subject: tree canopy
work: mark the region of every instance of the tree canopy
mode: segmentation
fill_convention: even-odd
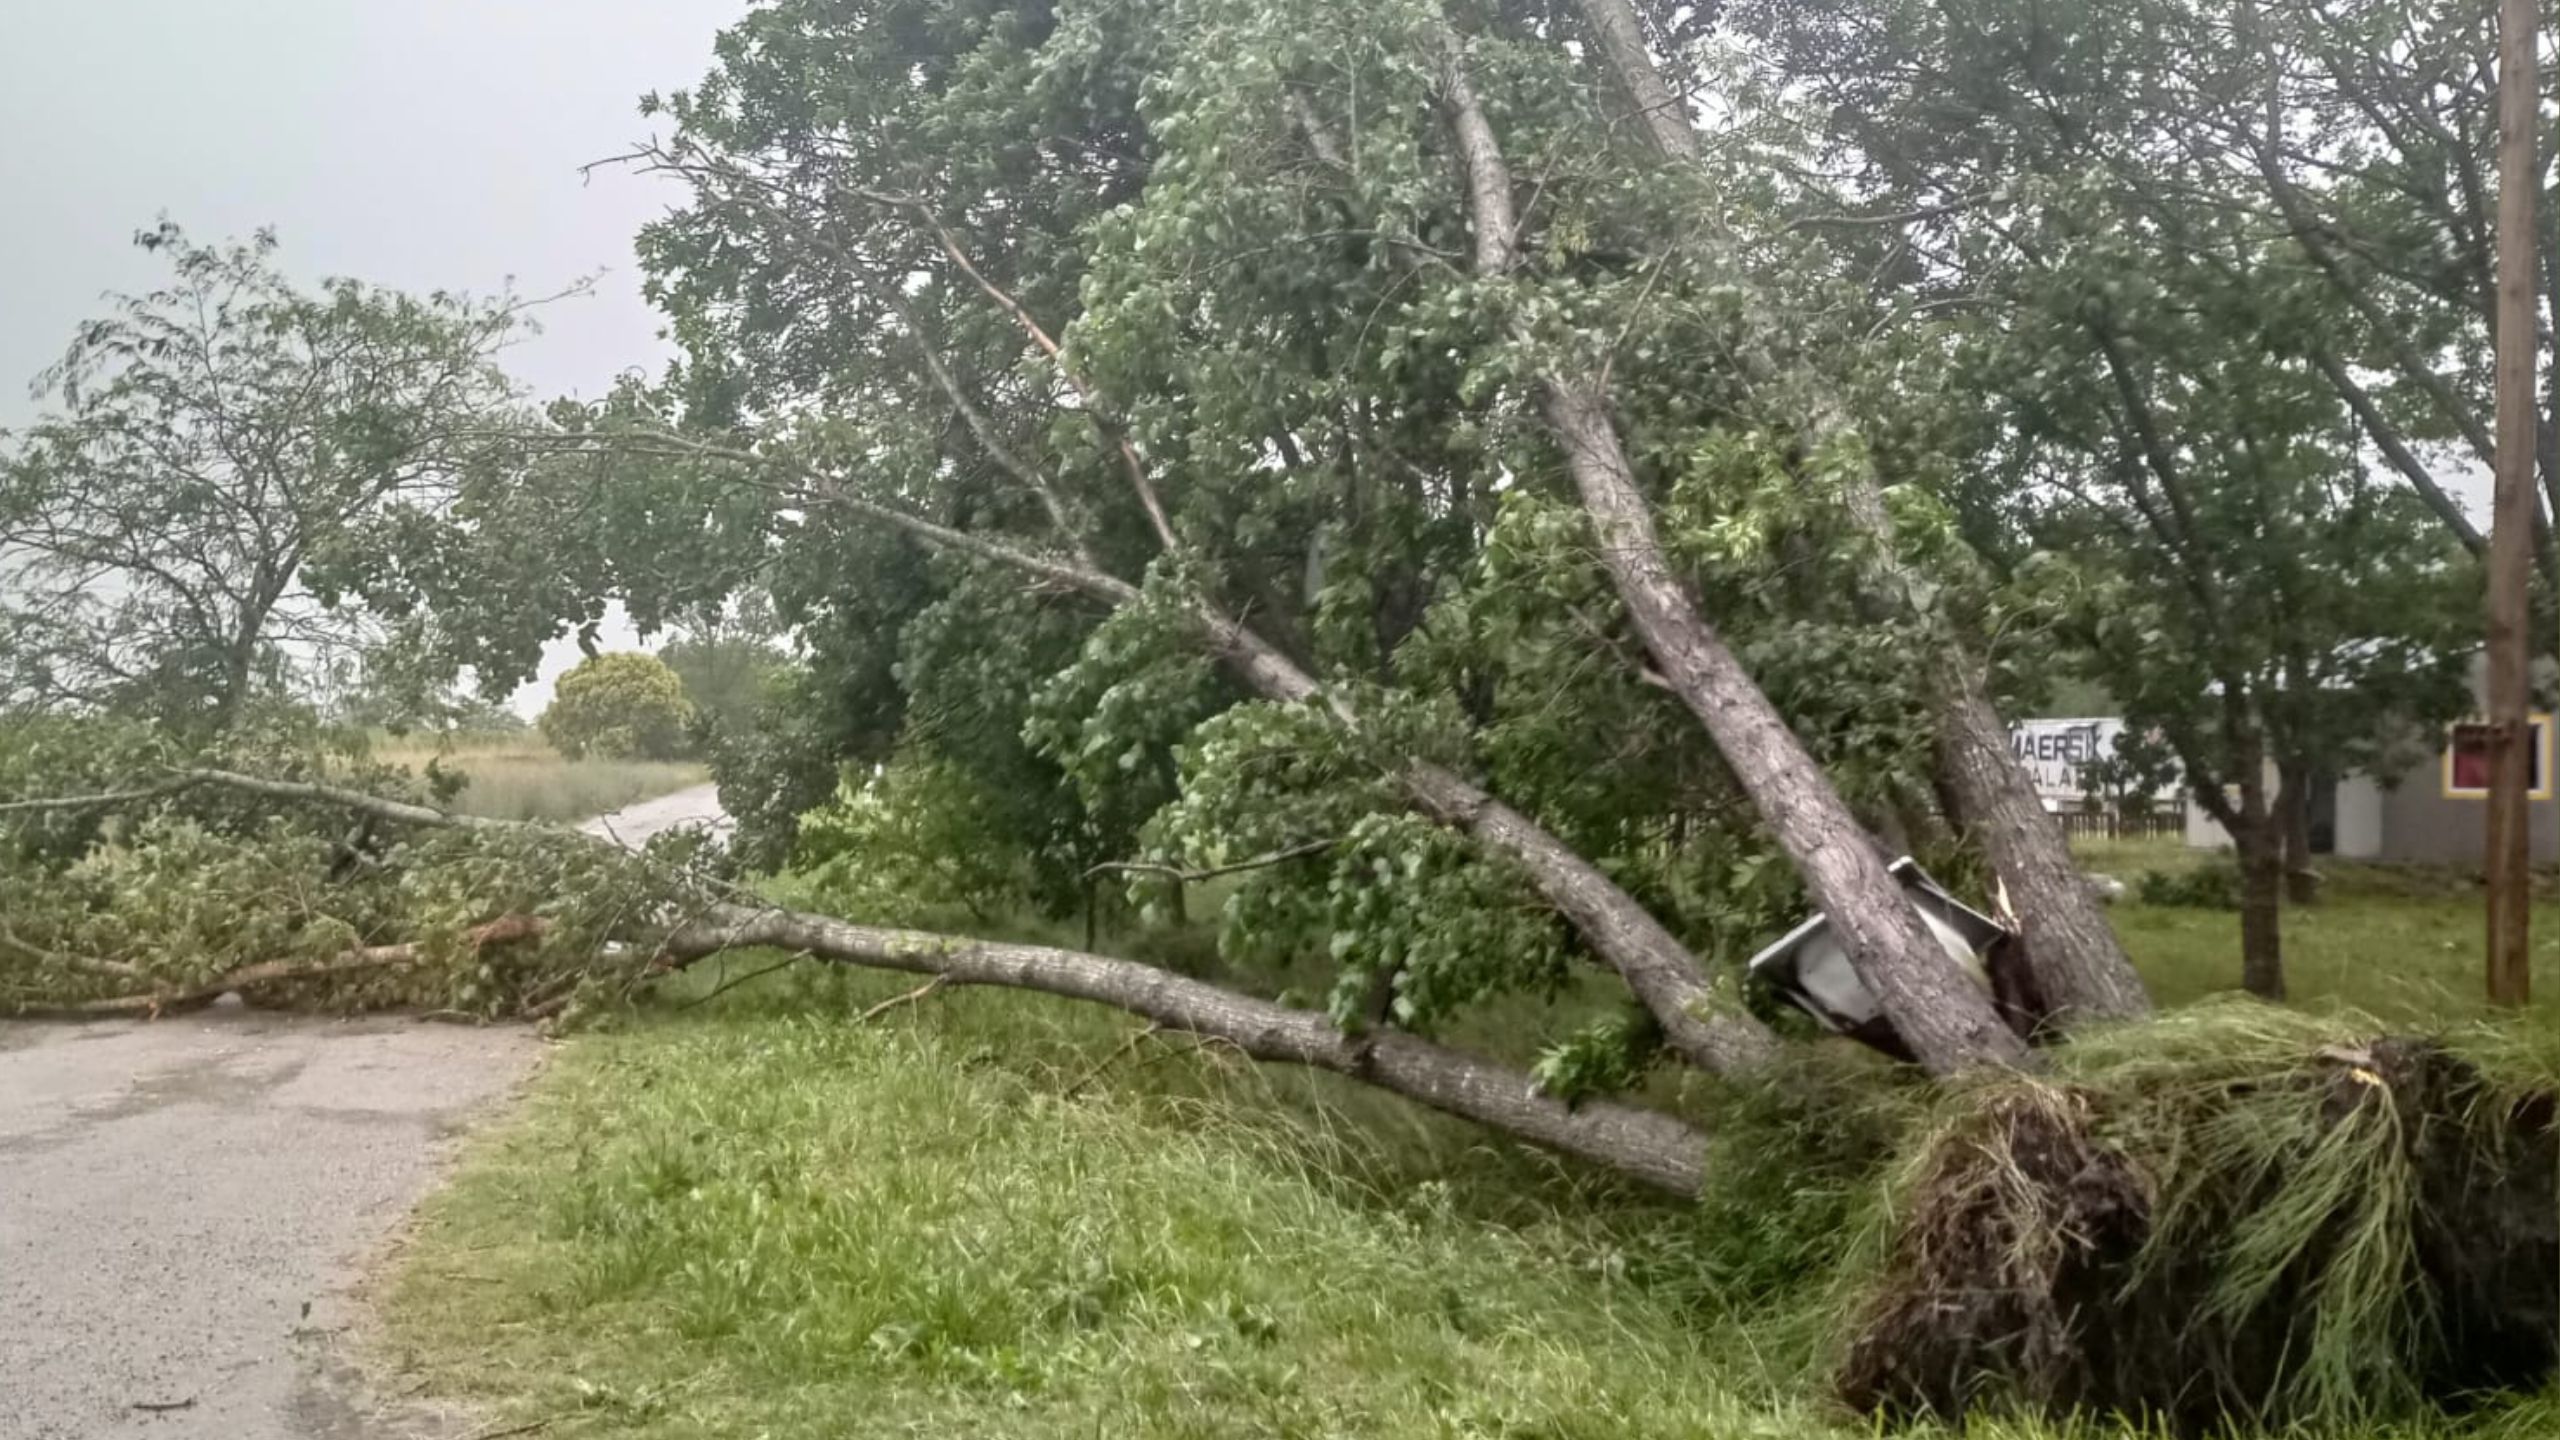
[[[166,221],[136,238],[172,271],[166,287],[114,299],[110,312],[86,324],[37,388],[50,407],[0,455],[0,696],[16,704],[60,704],[153,713],[180,725],[223,726],[257,698],[300,697],[362,650],[381,671],[421,639],[422,614],[350,603],[376,559],[380,529],[402,514],[434,514],[475,478],[489,484],[514,473],[526,408],[496,356],[528,323],[522,302],[398,294],[345,279],[299,288],[280,273],[271,234],[241,244],[200,244]]]
[[[602,758],[664,760],[683,752],[694,713],[679,675],[660,659],[642,653],[601,653],[585,660],[558,679],[554,698],[537,721],[542,735],[561,754],[573,760],[591,754]]]

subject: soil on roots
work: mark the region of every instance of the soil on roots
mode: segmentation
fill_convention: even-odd
[[[2119,1413],[2199,1435],[2238,1419],[2274,1423],[2370,1416],[2540,1384],[2560,1358],[2560,1145],[2549,1095],[2502,1095],[2467,1061],[2426,1040],[2387,1039],[2361,1046],[2331,1046],[2250,1079],[2218,1074],[2193,1087],[2006,1079],[1986,1087],[1930,1138],[1907,1178],[1881,1279],[1857,1312],[1837,1389],[1863,1413],[1956,1420],[1982,1408]]]

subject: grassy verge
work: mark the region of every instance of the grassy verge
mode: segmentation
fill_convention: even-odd
[[[729,1008],[575,1044],[551,1070],[533,1104],[430,1205],[390,1297],[393,1357],[436,1382],[572,1436],[1770,1435],[1744,1396],[1767,1392],[1746,1345],[1726,1344],[1675,1288],[1630,1279],[1686,1239],[1686,1219],[1452,1128],[1413,1120],[1382,1130],[1349,1123],[1301,1082],[1174,1044],[1128,1046],[1130,1026],[1025,996],[942,994],[857,1028],[836,1012],[759,1017]],[[876,990],[856,983],[820,1012],[869,1002]]]
[[[470,778],[453,804],[461,812],[512,820],[578,821],[704,782],[708,771],[693,763],[564,758],[533,734],[446,738],[416,737],[375,742],[374,757],[422,772],[430,761]]]
[[[1762,1163],[1751,1128],[1806,1119],[1720,1111],[1719,1190],[1698,1208],[1663,1205],[1560,1162],[1331,1078],[1251,1065],[1091,1008],[1015,993],[943,992],[860,1019],[905,982],[794,969],[566,1045],[524,1111],[476,1146],[454,1185],[430,1203],[387,1293],[385,1361],[409,1383],[482,1401],[495,1421],[567,1436],[1072,1436],[1819,1437],[1875,1433],[1822,1398],[1835,1353],[1816,1328],[1817,1277],[1835,1264],[1871,1191],[1858,1179]],[[2287,915],[2297,993],[2418,1025],[2467,1016],[2478,964],[2477,905],[2457,883],[2362,871],[2338,876],[2326,905]],[[2236,916],[2127,903],[2114,915],[2166,1003],[2227,989],[2238,973]],[[2560,1401],[2546,1395],[2460,1419],[2353,1435],[2501,1440],[2560,1433]],[[2115,1425],[1988,1421],[1966,1432],[1986,1440],[2096,1440],[2139,1433]],[[1719,1103],[1686,1090],[1659,1097],[1684,1109]]]

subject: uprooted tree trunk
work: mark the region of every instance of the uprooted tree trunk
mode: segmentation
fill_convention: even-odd
[[[1943,1075],[1979,1063],[2018,1063],[2028,1051],[1983,990],[1937,945],[1874,845],[1822,771],[1698,607],[1665,556],[1597,379],[1551,372],[1536,382],[1537,409],[1562,450],[1619,596],[1668,684],[1704,727],[1799,874],[1903,1043],[1926,1068]],[[1442,90],[1451,130],[1464,165],[1477,272],[1489,279],[1507,276],[1517,263],[1518,226],[1508,165],[1467,73],[1463,41],[1447,30]]]
[[[775,947],[842,964],[940,977],[950,984],[999,986],[1087,1000],[1147,1019],[1162,1027],[1226,1042],[1253,1058],[1328,1070],[1563,1153],[1599,1163],[1669,1192],[1691,1194],[1701,1185],[1706,1137],[1668,1114],[1616,1102],[1588,1101],[1573,1105],[1540,1093],[1525,1072],[1392,1030],[1352,1038],[1321,1013],[1287,1007],[1138,963],[1082,952],[858,925],[802,912],[721,905],[666,936],[661,948],[672,960],[689,961],[741,947]]]
[[[2136,1019],[2150,1011],[2148,993],[2028,774],[2011,747],[2008,731],[1991,700],[1987,669],[1938,608],[1920,597],[1920,584],[1898,557],[1890,517],[1872,476],[1862,471],[1848,478],[1843,501],[1867,551],[1865,586],[1896,612],[1918,615],[1931,639],[1938,672],[1927,691],[1938,761],[1964,830],[1978,842],[2005,891],[2021,935],[2026,964],[2053,1023],[2066,1026],[2080,1019]]]
[[[1937,753],[1960,822],[1978,842],[2007,893],[2021,932],[2025,961],[2052,1021],[2136,1018],[2150,1012],[2148,993],[2011,747],[2007,730],[1991,700],[1986,668],[1970,646],[1927,599],[1897,553],[1892,524],[1873,474],[1861,466],[1844,483],[1844,509],[1866,552],[1860,582],[1871,599],[1892,613],[1919,617],[1931,639],[1941,681],[1928,692]],[[1669,162],[1696,163],[1700,151],[1686,102],[1667,85],[1645,42],[1641,21],[1629,0],[1580,0],[1581,14],[1596,43],[1594,53],[1635,107],[1652,148]],[[1814,417],[1817,438],[1844,428],[1838,416],[1825,412]]]
[[[1526,1071],[1395,1031],[1348,1036],[1324,1013],[1287,1006],[1136,962],[1077,951],[853,924],[830,917],[721,899],[689,882],[672,881],[661,910],[678,923],[625,936],[662,973],[742,948],[780,948],[838,964],[939,977],[948,984],[1001,986],[1103,1004],[1169,1029],[1221,1042],[1252,1058],[1329,1071],[1681,1195],[1695,1193],[1701,1182],[1708,1143],[1702,1134],[1670,1114],[1610,1100],[1566,1101],[1543,1093]],[[176,773],[164,782],[107,795],[13,802],[10,809],[92,809],[163,798],[181,789],[213,786],[289,803],[332,807],[400,825],[558,837],[568,843],[612,847],[613,842],[552,826],[461,815],[325,784],[200,769]],[[319,982],[360,972],[416,965],[428,957],[422,945],[370,946],[321,963],[248,965],[202,985],[158,988],[70,1008],[86,1014],[156,1014],[204,1003],[227,991]],[[462,942],[473,950],[541,936],[548,927],[541,917],[508,914],[468,931]]]

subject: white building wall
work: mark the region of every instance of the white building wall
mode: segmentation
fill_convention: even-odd
[[[2191,796],[2184,806],[2184,843],[2188,848],[2203,850],[2223,850],[2233,848],[2233,842],[2227,830],[2202,807]]]
[[[2384,822],[2384,794],[2379,782],[2368,776],[2359,774],[2341,777],[2336,788],[2334,853],[2338,858],[2364,860],[2379,859],[2383,852]]]
[[[2336,786],[2333,853],[2338,859],[2377,860],[2383,855],[2385,827],[2385,793],[2377,780],[2363,774],[2341,777]],[[2191,849],[2229,850],[2234,844],[2226,829],[2190,797],[2185,810],[2184,844]],[[2264,770],[2264,782],[2271,796],[2278,782],[2272,763]]]

